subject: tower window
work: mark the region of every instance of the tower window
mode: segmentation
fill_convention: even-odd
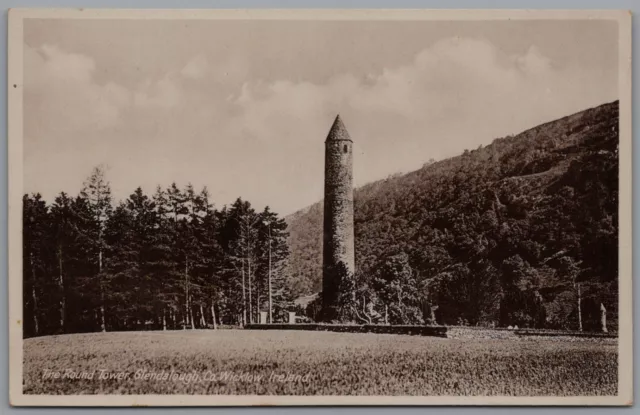
[[[343,147],[343,152],[346,153],[348,152],[348,146],[345,144]]]

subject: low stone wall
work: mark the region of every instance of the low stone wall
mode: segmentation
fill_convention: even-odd
[[[592,341],[613,342],[617,342],[618,338],[617,333],[587,332],[566,331],[554,330],[519,329],[518,330],[514,330],[517,336],[524,339],[542,339],[560,341]]]
[[[416,335],[457,339],[495,339],[526,340],[541,339],[561,341],[617,341],[617,335],[608,333],[562,331],[552,330],[526,329],[491,328],[467,326],[429,326],[407,325],[360,325],[305,323],[301,324],[247,324],[244,329],[259,330],[291,330],[324,331],[358,333],[402,334],[407,335]]]
[[[514,339],[518,338],[515,330],[503,328],[488,328],[464,326],[448,326],[446,338],[463,339]]]
[[[466,339],[499,339],[528,340],[539,339],[563,341],[617,341],[617,335],[608,333],[567,331],[553,330],[531,329],[490,328],[463,326],[447,326],[447,338]]]
[[[362,333],[396,334],[415,335],[438,337],[447,337],[447,328],[443,326],[427,326],[405,325],[350,325],[328,324],[321,324],[312,323],[308,324],[250,324],[245,326],[245,329],[260,330],[299,330]]]

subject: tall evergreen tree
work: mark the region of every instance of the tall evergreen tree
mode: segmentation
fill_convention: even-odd
[[[92,236],[89,240],[95,245],[97,252],[95,276],[98,282],[99,292],[100,329],[105,333],[106,329],[105,299],[106,297],[105,277],[103,271],[103,257],[105,249],[104,234],[105,225],[111,214],[112,210],[112,204],[110,184],[106,179],[105,167],[99,166],[94,168],[91,174],[84,184],[80,196],[88,201],[88,205],[90,208],[92,227]]]
[[[209,314],[212,328],[217,328],[220,304],[223,300],[222,282],[223,262],[223,254],[222,249],[218,242],[218,220],[212,205],[209,200],[208,191],[205,187],[195,199],[194,213],[196,217],[194,222],[197,226],[198,255],[195,265],[194,273],[200,288],[199,292],[200,296],[199,302],[201,318],[205,327],[208,325],[206,315]]]
[[[154,207],[154,230],[151,235],[150,248],[147,267],[152,282],[151,287],[155,300],[155,305],[162,317],[162,329],[177,328],[181,312],[180,304],[178,298],[180,292],[179,285],[183,277],[178,271],[178,267],[174,250],[175,233],[173,208],[169,203],[168,194],[158,186],[153,197]]]
[[[128,327],[140,327],[139,299],[136,292],[139,287],[140,272],[139,261],[140,248],[135,231],[133,212],[129,209],[126,201],[121,203],[116,207],[106,223],[104,233],[105,251],[105,262],[101,280],[104,305],[110,314],[109,326],[116,329]]]
[[[267,309],[269,322],[274,323],[274,315],[284,319],[283,312],[292,306],[291,292],[287,289],[285,275],[285,262],[289,254],[287,225],[285,220],[281,218],[267,206],[259,215],[259,219],[257,223],[258,235],[257,251],[258,261],[256,271],[258,292],[264,293],[263,300],[256,303],[259,310]]]
[[[26,319],[30,324],[25,323],[25,336],[38,335],[47,330],[43,323],[43,317],[47,312],[47,305],[43,297],[47,287],[46,277],[48,272],[47,266],[48,258],[47,248],[48,224],[48,210],[45,202],[39,193],[30,196],[24,194],[23,201],[23,264],[24,290],[23,313]]]
[[[50,210],[50,218],[54,249],[56,258],[55,263],[58,283],[60,331],[65,332],[65,324],[67,317],[67,294],[71,277],[70,268],[73,264],[71,258],[75,247],[76,233],[73,205],[73,201],[66,193],[62,192],[56,198]]]

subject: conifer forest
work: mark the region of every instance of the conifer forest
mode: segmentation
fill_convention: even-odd
[[[288,255],[286,222],[268,208],[258,212],[246,201],[239,198],[231,206],[215,209],[205,188],[198,192],[190,185],[180,189],[175,183],[166,189],[159,188],[150,196],[138,188],[124,201],[114,205],[104,168],[98,166],[92,173],[77,196],[60,193],[50,205],[38,194],[24,196],[23,256],[25,337],[49,334],[98,331],[199,329],[258,322],[258,310],[271,309],[274,320],[287,308],[291,300],[283,278],[283,265]],[[267,292],[271,284],[271,297]]]

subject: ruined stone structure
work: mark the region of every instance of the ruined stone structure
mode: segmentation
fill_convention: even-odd
[[[353,275],[355,270],[354,245],[353,188],[353,143],[342,121],[338,114],[331,128],[325,142],[325,179],[324,202],[323,278],[323,320],[330,321],[336,319],[336,307],[339,299],[342,279]]]

